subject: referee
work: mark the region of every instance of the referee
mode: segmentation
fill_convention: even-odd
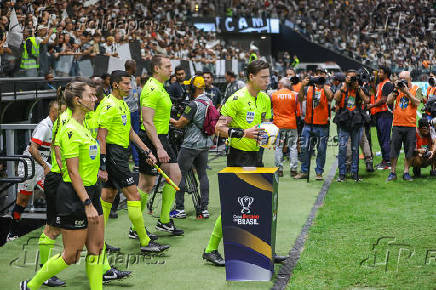
[[[222,115],[216,125],[216,129],[220,136],[229,138],[230,142],[230,149],[227,158],[227,167],[254,167],[258,166],[258,155],[259,147],[257,141],[262,130],[257,126],[262,122],[272,119],[271,110],[271,102],[269,96],[263,92],[267,88],[270,78],[269,64],[262,60],[254,60],[247,66],[246,73],[248,82],[245,86],[234,93],[221,108]],[[209,243],[203,254],[203,258],[217,266],[225,266],[225,261],[217,250],[222,237],[222,224],[220,215],[216,220],[214,229],[210,238]],[[287,258],[274,255],[275,262],[280,262]]]
[[[131,87],[130,82],[130,76],[127,72],[118,70],[112,72],[111,79],[112,93],[105,97],[99,105],[98,111],[99,113],[99,126],[97,138],[101,147],[101,157],[100,166],[101,172],[100,177],[106,181],[103,186],[101,200],[104,213],[104,220],[107,221],[113,201],[120,187],[127,198],[128,216],[135,228],[140,241],[140,248],[142,252],[156,253],[161,252],[169,248],[169,245],[162,245],[150,239],[146,232],[143,216],[141,210],[141,199],[135,184],[134,178],[129,168],[129,142],[133,141],[141,152],[147,156],[140,162],[148,162],[152,164],[156,162],[155,158],[136,134],[131,126],[129,109],[123,98],[127,96]]]
[[[84,125],[85,114],[94,109],[96,98],[88,84],[84,82],[76,82],[67,84],[65,91],[65,97],[68,108],[72,110],[72,117],[62,128],[58,138],[62,157],[62,180],[56,191],[56,210],[55,223],[56,227],[61,228],[64,248],[62,254],[55,255],[46,262],[38,273],[29,281],[22,281],[19,288],[23,290],[32,289],[39,289],[43,282],[59,273],[70,265],[77,263],[84,245],[87,247],[86,270],[89,280],[90,290],[102,290],[102,266],[104,251],[104,228],[103,213],[96,184],[99,167],[100,152],[98,143],[91,135],[89,131]]]
[[[158,161],[163,171],[178,185],[181,179],[181,172],[177,162],[177,157],[169,142],[169,125],[172,103],[169,95],[164,87],[164,82],[169,79],[171,72],[171,64],[169,58],[161,55],[154,55],[151,61],[153,76],[148,80],[143,89],[140,96],[142,123],[139,135],[141,139],[151,150],[154,156],[158,156]],[[169,218],[170,209],[175,199],[175,190],[170,184],[165,184],[163,188],[161,214],[155,229],[168,232],[174,235],[183,235],[184,231],[175,227],[173,220]],[[150,193],[155,183],[157,173],[154,168],[145,162],[146,155],[140,153],[140,165],[139,169],[140,175],[138,187],[144,202],[146,203],[147,193]]]

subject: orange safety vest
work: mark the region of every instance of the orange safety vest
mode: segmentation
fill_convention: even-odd
[[[272,94],[271,101],[273,112],[273,122],[278,128],[293,129],[297,128],[296,120],[297,104],[297,94],[289,89],[284,88],[277,91]]]
[[[416,149],[420,149],[424,147],[422,146],[426,146],[429,150],[432,148],[428,148],[432,146],[432,140],[430,135],[427,137],[425,137],[421,136],[421,135],[418,128],[416,130]]]
[[[395,101],[395,104],[393,112],[393,126],[416,127],[416,114],[417,106],[414,106],[407,96],[401,92],[400,92]],[[414,85],[410,90],[410,93],[415,97],[418,86]]]
[[[297,93],[300,91],[302,85],[301,82],[299,82],[296,84],[291,86],[293,91]]]
[[[374,104],[381,99],[382,95],[382,89],[385,83],[389,82],[389,79],[386,79],[386,80],[378,84],[376,91],[376,97],[374,101],[375,102],[371,102],[371,104]],[[378,106],[374,107],[373,114],[375,114],[379,112],[388,111],[388,107],[386,103],[385,104]],[[370,100],[372,101],[372,99]]]
[[[349,89],[348,94],[347,104],[345,104],[346,93],[342,93],[341,96],[342,94],[341,100],[339,104],[339,108],[341,109],[345,106],[347,110],[352,111],[354,111],[356,108],[357,95],[357,91],[355,90],[350,90]]]
[[[329,104],[323,88],[319,89],[315,87],[315,91],[313,91],[313,87],[309,87],[307,92],[306,109],[306,115],[304,120],[306,124],[312,124],[312,100],[315,95],[314,105],[313,124],[316,125],[324,125],[328,124],[329,114]]]
[[[426,94],[427,100],[431,97],[435,97],[436,95],[436,87],[428,87],[427,90],[427,96]]]

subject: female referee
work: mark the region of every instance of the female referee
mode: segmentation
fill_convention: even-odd
[[[102,267],[103,257],[99,256],[102,251],[104,240],[104,222],[99,193],[96,186],[98,170],[100,165],[100,151],[98,143],[91,135],[89,130],[84,127],[84,121],[86,113],[94,109],[96,98],[89,86],[83,82],[74,82],[67,85],[64,94],[67,106],[72,112],[72,118],[64,125],[59,133],[59,144],[63,158],[62,175],[63,182],[58,186],[56,197],[56,226],[62,229],[64,249],[62,255],[55,255],[46,262],[41,270],[29,281],[22,281],[20,285],[22,290],[28,289],[33,290],[39,288],[45,280],[57,274],[72,264],[77,263],[85,243],[88,251],[86,259],[86,270],[89,280],[90,290],[102,289]]]

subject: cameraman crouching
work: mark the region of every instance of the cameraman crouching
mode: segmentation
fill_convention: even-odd
[[[209,182],[206,170],[207,168],[209,147],[213,144],[210,136],[204,134],[202,130],[207,108],[206,104],[213,105],[211,100],[204,94],[205,82],[203,77],[199,76],[195,76],[184,83],[190,88],[193,99],[186,107],[182,115],[179,120],[171,118],[169,122],[177,128],[183,128],[187,126],[181,149],[178,155],[178,162],[181,172],[180,190],[176,192],[175,200],[176,204],[175,210],[171,212],[171,217],[178,218],[186,218],[186,214],[184,208],[184,199],[186,175],[193,165],[195,166],[200,185],[201,197],[201,213],[197,213],[199,218],[209,218],[208,206],[209,198]]]
[[[430,175],[435,177],[436,173],[435,169],[436,167],[435,153],[436,151],[436,132],[430,125],[426,118],[421,118],[418,123],[418,127],[416,131],[416,148],[414,152],[413,156],[410,161],[410,164],[413,168],[413,172],[415,177],[421,177],[421,168],[425,168],[431,165]]]
[[[417,107],[420,103],[420,100],[415,97],[418,88],[416,85],[412,85],[409,71],[402,71],[399,75],[400,80],[396,83],[394,92],[388,96],[387,104],[394,104],[393,117],[392,137],[391,144],[391,172],[388,177],[387,181],[397,180],[396,171],[396,167],[400,151],[403,143],[405,154],[403,179],[407,181],[413,181],[409,173],[409,166],[416,144],[416,113]]]
[[[346,167],[347,147],[348,139],[351,138],[352,160],[351,173],[353,178],[356,182],[359,181],[358,168],[359,170],[359,145],[362,134],[364,122],[365,122],[364,115],[361,108],[364,102],[369,102],[369,98],[365,94],[359,85],[359,81],[357,76],[357,72],[353,70],[347,71],[345,80],[340,89],[336,91],[334,98],[339,108],[334,121],[338,125],[339,131],[339,151],[338,156],[339,176],[337,180],[339,182],[345,181]]]

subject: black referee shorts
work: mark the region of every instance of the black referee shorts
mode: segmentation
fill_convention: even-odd
[[[56,192],[59,185],[62,181],[62,174],[60,173],[49,172],[46,176],[44,182],[44,192],[46,200],[47,207],[46,212],[47,210],[47,224],[51,226],[57,226],[55,222],[56,220]]]
[[[86,229],[88,226],[88,222],[83,203],[82,202],[73,188],[72,183],[62,181],[57,188],[56,199],[56,215],[55,226],[63,229],[76,230]],[[100,200],[100,193],[97,189],[96,185],[91,186],[84,186],[99,216],[103,214],[103,212]]]
[[[169,163],[177,163],[177,156],[169,142],[168,134],[159,134],[158,137],[164,149],[170,157]],[[157,170],[152,166],[147,163],[147,159],[145,155],[140,152],[139,155],[139,172],[144,174],[151,175],[158,175]],[[142,141],[151,151],[154,156],[158,159],[157,151],[152,142],[148,137],[146,132],[141,129],[138,135]],[[158,162],[158,167],[161,164]]]
[[[108,176],[108,181],[104,182],[103,187],[106,188],[121,189],[135,184],[135,181],[133,175],[130,170],[129,165],[129,149],[121,146],[113,144],[106,144],[106,164]]]
[[[230,147],[229,152],[227,156],[227,166],[230,167],[263,167],[259,161],[258,151],[245,151]]]

